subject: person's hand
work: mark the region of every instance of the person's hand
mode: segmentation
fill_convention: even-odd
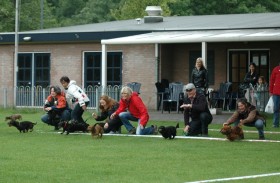
[[[97,118],[97,114],[93,113],[92,112],[92,117],[96,119]]]
[[[116,113],[114,112],[115,113],[111,114],[110,119],[113,119],[115,117]]]
[[[190,126],[188,125],[186,126],[185,127],[183,130],[186,134],[187,133],[189,129]]]
[[[109,126],[109,124],[107,123],[105,123],[104,127],[106,130]]]
[[[83,105],[82,108],[84,111],[86,110],[87,106],[85,105]]]
[[[226,123],[223,123],[223,126],[228,126],[230,124]]]
[[[179,107],[181,108],[191,108],[193,106],[190,104],[184,104]]]
[[[47,112],[52,110],[52,108],[51,107],[47,107],[46,106],[45,111],[47,111]]]
[[[244,123],[243,120],[240,120],[239,125],[238,123],[239,128],[240,126],[241,128]]]

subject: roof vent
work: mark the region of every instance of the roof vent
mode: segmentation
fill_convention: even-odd
[[[147,6],[145,11],[148,13],[148,16],[144,16],[144,23],[148,23],[163,22],[163,17],[161,15],[162,10],[160,6]]]

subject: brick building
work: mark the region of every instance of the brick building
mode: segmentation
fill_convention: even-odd
[[[197,57],[203,57],[210,75],[210,87],[215,89],[219,87],[221,82],[229,81],[233,83],[233,90],[237,89],[238,84],[242,82],[250,62],[256,62],[259,74],[268,79],[271,71],[280,61],[280,21],[280,13],[262,13],[257,14],[216,15],[173,17],[162,17],[155,19],[151,16],[135,20],[127,20],[48,29],[24,32],[19,33],[18,61],[14,61],[14,33],[0,33],[0,84],[1,88],[9,88],[17,86],[35,86],[39,85],[45,87],[55,84],[59,85],[59,78],[63,75],[67,75],[72,79],[76,80],[80,86],[85,87],[92,85],[124,85],[130,82],[138,82],[142,84],[140,92],[144,102],[150,109],[155,109],[157,102],[155,83],[163,78],[173,82],[181,82],[185,84],[189,83],[190,73]],[[14,96],[9,101],[12,105]]]

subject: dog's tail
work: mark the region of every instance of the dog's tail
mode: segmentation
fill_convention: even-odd
[[[174,127],[179,128],[179,123],[176,123],[178,124]]]

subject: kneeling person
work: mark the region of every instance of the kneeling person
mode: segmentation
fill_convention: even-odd
[[[50,125],[55,126],[55,130],[58,130],[58,123],[61,119],[61,121],[66,121],[70,120],[71,115],[70,113],[70,109],[68,108],[66,100],[65,95],[60,89],[58,86],[51,86],[50,89],[50,94],[47,98],[44,105],[44,111],[48,112],[47,113],[41,117],[42,122],[43,122]],[[58,120],[57,122],[57,118],[58,116]]]
[[[179,107],[184,108],[184,120],[185,124],[184,133],[188,136],[198,136],[196,135],[208,136],[208,126],[212,121],[213,118],[208,107],[208,104],[205,96],[202,94],[196,92],[196,89],[193,83],[189,83],[186,87],[186,92],[187,96],[188,97],[184,98],[184,103]],[[190,120],[191,117],[191,122]]]

